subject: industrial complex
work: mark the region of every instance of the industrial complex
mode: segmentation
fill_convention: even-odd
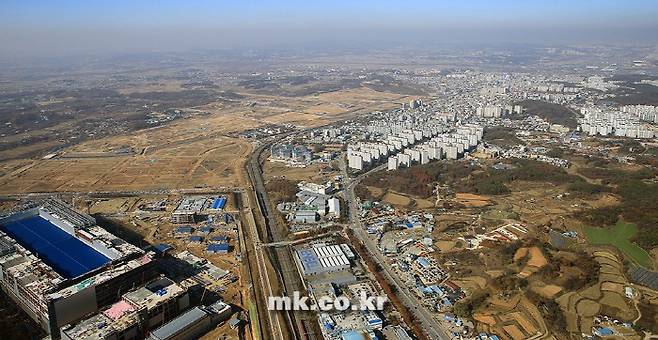
[[[151,252],[147,253],[102,229],[91,216],[76,212],[56,199],[47,199],[8,216],[0,220],[0,283],[3,290],[33,319],[54,338],[60,337],[59,327],[78,320],[90,313],[98,312],[100,308],[114,302],[118,294],[145,283],[157,274]]]
[[[108,340],[131,339],[189,339],[209,331],[222,321],[227,321],[234,312],[232,307],[217,297],[211,299],[206,306],[198,306],[199,300],[198,293],[193,299],[192,294],[205,284],[212,291],[222,291],[233,279],[228,272],[186,251],[170,256],[171,246],[161,244],[153,247],[155,252],[143,250],[101,228],[93,217],[75,210],[62,201],[52,198],[23,202],[0,220],[0,283],[3,291],[41,327],[50,339],[104,339]],[[226,203],[226,197],[219,197],[203,203],[203,209],[221,210]],[[216,253],[227,253],[228,249],[212,249]],[[216,236],[225,242],[227,237]]]

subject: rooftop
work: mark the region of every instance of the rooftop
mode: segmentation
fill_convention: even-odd
[[[175,212],[194,213],[198,213],[202,211],[205,207],[207,201],[207,197],[185,197],[177,207]]]
[[[46,263],[65,278],[74,278],[99,268],[110,262],[110,259],[82,241],[56,225],[57,220],[50,220],[38,214],[0,222],[0,228],[17,241],[21,245],[37,255]]]
[[[162,302],[170,299],[173,297],[183,294],[185,290],[177,284],[167,278],[161,278],[146,285],[146,286],[125,294],[123,299],[131,304],[139,308],[143,308],[152,309]]]
[[[185,313],[174,319],[168,323],[155,330],[151,334],[151,338],[154,339],[161,340],[168,339],[179,333],[183,330],[189,325],[198,322],[208,316],[208,313],[203,309],[199,307],[194,307]]]

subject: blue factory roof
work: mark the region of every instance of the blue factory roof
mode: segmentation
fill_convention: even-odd
[[[215,199],[212,205],[212,209],[223,209],[226,203],[227,199],[223,197],[222,197]]]
[[[37,215],[6,223],[0,227],[4,231],[24,247],[30,250],[62,276],[66,278],[74,278],[101,267],[111,260],[42,217]]]
[[[229,249],[229,245],[226,243],[216,243],[212,244],[209,244],[207,248],[207,251],[215,252],[224,251],[228,251]]]
[[[201,242],[203,239],[203,237],[199,236],[190,236],[189,239],[189,241],[194,242]]]
[[[210,239],[213,241],[228,241],[228,236],[221,235],[219,236],[215,236]]]
[[[302,249],[297,252],[299,256],[301,262],[306,272],[310,272],[315,271],[321,268],[322,266],[315,252],[311,249]]]
[[[168,244],[160,243],[161,244],[154,245],[156,252],[160,253],[164,253],[174,248],[172,246]]]
[[[174,232],[177,233],[183,234],[184,233],[190,233],[193,231],[192,227],[188,226],[179,226],[181,227],[177,227]]]

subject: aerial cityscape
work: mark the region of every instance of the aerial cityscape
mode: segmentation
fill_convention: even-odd
[[[0,5],[0,207],[0,339],[167,339],[423,340],[430,339],[658,339],[658,4],[651,1],[550,2],[488,1],[333,2],[321,3],[255,1],[242,3],[164,1],[160,4],[125,1],[90,3],[68,0],[61,3],[9,1]]]

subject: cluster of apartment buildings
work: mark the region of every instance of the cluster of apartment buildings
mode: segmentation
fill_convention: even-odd
[[[568,86],[562,83],[552,83],[548,84],[541,84],[536,87],[537,92],[545,92],[566,93],[576,93],[581,92],[582,88],[574,86]]]
[[[433,160],[446,159],[455,160],[461,157],[467,152],[475,148],[482,139],[484,129],[480,126],[469,124],[456,127],[455,132],[440,134],[412,147],[404,149],[402,152],[389,157],[387,161],[387,170],[396,170],[402,166],[410,166],[414,164],[426,164]]]
[[[654,113],[626,107],[625,111],[613,110],[607,110],[600,108],[593,107],[589,108],[581,108],[581,113],[585,116],[579,120],[579,130],[591,136],[596,135],[626,137],[647,139],[656,137],[656,131],[654,127],[648,124],[642,123],[643,120],[655,123],[658,116]],[[641,118],[647,118],[646,120]]]
[[[521,114],[523,111],[523,107],[519,105],[504,105],[506,106],[498,105],[488,105],[486,106],[481,106],[476,109],[476,116],[486,118],[500,118],[500,117],[512,114]]]
[[[306,164],[313,159],[313,152],[303,145],[292,144],[288,143],[279,143],[281,144],[276,144],[271,147],[271,160],[280,161],[290,162],[300,164]]]
[[[625,105],[618,108],[622,112],[632,114],[637,116],[640,121],[658,124],[658,106],[648,105]]]
[[[469,124],[455,125],[450,117],[420,110],[413,112],[396,111],[385,113],[380,113],[377,119],[371,120],[364,128],[364,133],[368,138],[364,141],[349,144],[347,148],[347,162],[349,169],[362,170],[379,163],[386,158],[390,169],[396,169],[400,166],[409,166],[415,163],[425,164],[432,160],[441,158],[456,159],[465,151],[475,147],[482,137],[483,128],[478,126]]]

